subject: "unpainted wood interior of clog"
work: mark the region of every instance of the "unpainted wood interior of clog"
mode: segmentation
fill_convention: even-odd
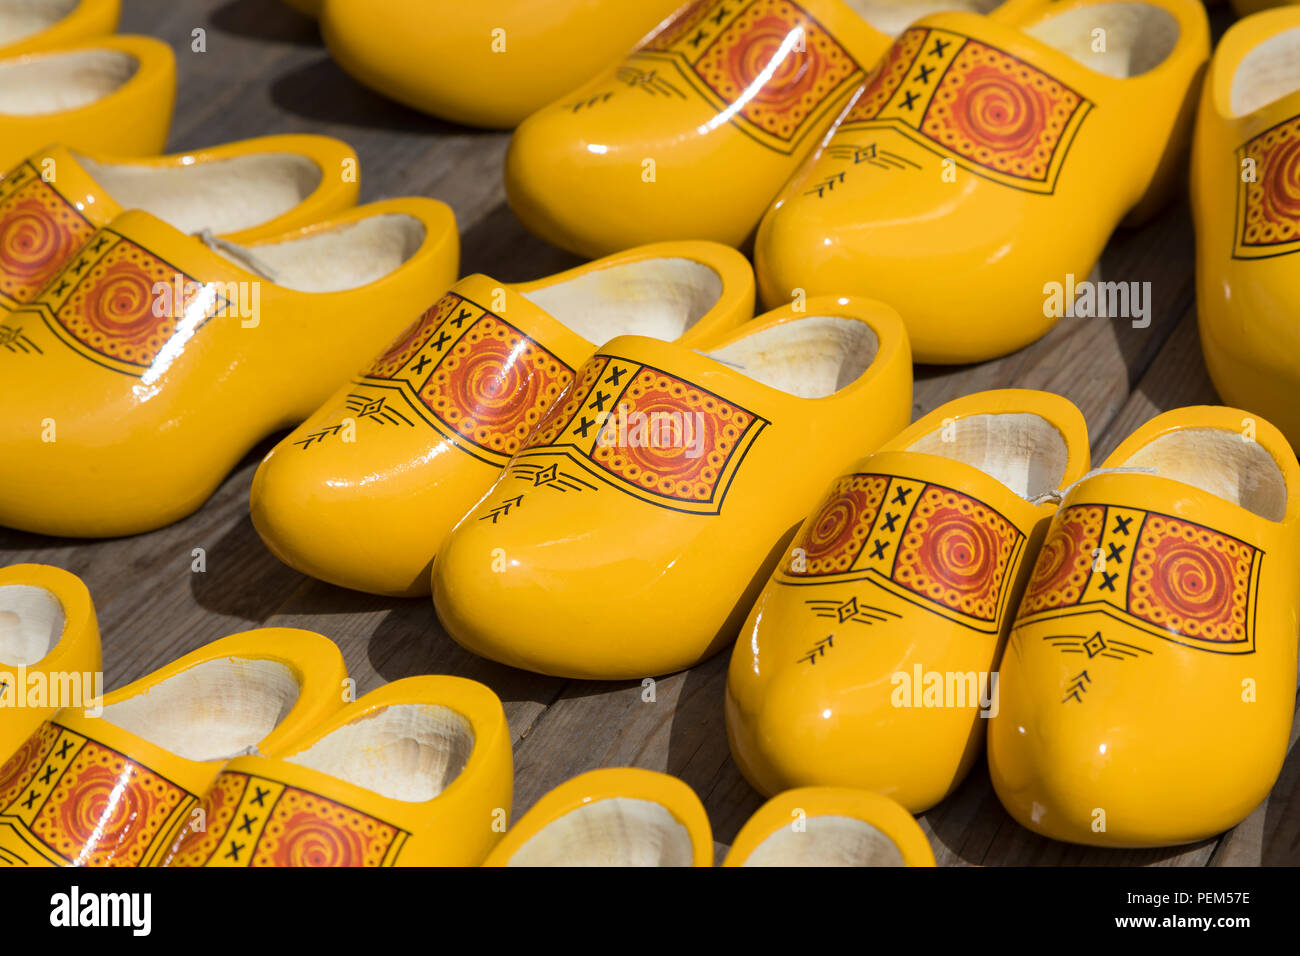
[[[44,54],[0,64],[0,113],[15,116],[41,116],[85,107],[104,99],[124,86],[139,70],[139,61],[129,53],[108,49],[90,49],[72,52]]]
[[[1004,0],[846,0],[847,5],[876,29],[890,36],[896,36],[918,19],[929,14],[945,11],[958,10],[986,14],[999,7]]]
[[[55,647],[61,638],[65,624],[65,613],[62,603],[56,595],[44,588],[27,585],[0,585],[0,664],[13,667],[33,665],[46,657]]]
[[[259,742],[274,730],[295,706],[300,688],[291,669],[278,661],[231,657],[203,662],[165,679],[139,694],[106,706],[102,715],[105,720],[184,758],[196,761],[223,760],[254,752]]]
[[[1251,49],[1241,60],[1233,74],[1230,96],[1230,108],[1234,116],[1246,115],[1300,89],[1300,25],[1270,37]]]
[[[1154,469],[1157,475],[1188,484],[1227,500],[1269,520],[1279,521],[1284,517],[1288,499],[1285,477],[1274,459],[1264,447],[1240,432],[1214,428],[1184,428],[1161,435],[1134,453],[1123,465],[1127,467]]]
[[[0,47],[28,38],[53,26],[76,9],[80,0],[0,0]]]
[[[287,213],[313,193],[322,181],[323,171],[310,157],[285,153],[264,153],[185,165],[162,167],[140,164],[99,162],[78,154],[77,159],[87,171],[123,208],[145,210],[183,232],[192,233],[207,229],[218,235],[253,228]]]
[[[768,386],[802,398],[822,398],[852,384],[870,367],[878,351],[879,343],[875,333],[865,322],[833,316],[808,316],[751,333],[721,348],[704,354]]]
[[[453,782],[464,769],[474,749],[475,737],[469,721],[456,711],[440,705],[406,704],[389,706],[330,732],[306,749],[286,758],[287,762],[310,768],[395,800],[421,803],[435,798]]]
[[[634,798],[612,797],[592,801],[551,821],[530,837],[510,858],[507,865],[545,867],[554,866],[687,867],[692,865],[694,854],[690,833],[666,808],[657,802]]]
[[[1181,31],[1175,16],[1160,7],[1140,2],[1114,2],[1082,6],[1047,18],[1024,28],[1024,32],[1053,47],[1088,68],[1111,77],[1122,79],[1139,76],[1159,66],[1176,48]]]
[[[388,276],[405,264],[421,248],[426,232],[423,222],[413,216],[394,213],[373,216],[301,237],[247,246],[243,255],[225,245],[213,250],[242,268],[263,273],[267,279],[284,288],[307,293],[330,293],[358,288]]]
[[[900,852],[892,840],[870,823],[853,817],[827,815],[806,818],[803,829],[797,832],[793,826],[784,826],[764,839],[742,864],[748,867],[898,867],[906,865]]]
[[[614,265],[584,273],[563,281],[524,293],[524,297],[588,341],[599,347],[618,335],[633,334],[668,340],[677,339],[715,306],[723,291],[722,279],[713,268],[687,258],[661,257]]]
[[[957,419],[948,427],[940,427],[916,440],[908,447],[908,451],[925,453],[959,461],[984,471],[1020,496],[1031,500],[1061,487],[1068,461],[1068,446],[1059,429],[1042,416],[1031,413],[1001,413],[974,415]]]

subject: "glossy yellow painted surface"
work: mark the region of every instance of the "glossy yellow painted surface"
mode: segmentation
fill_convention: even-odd
[[[33,114],[16,114],[0,110],[0,169],[10,169],[31,154],[56,142],[91,153],[108,153],[121,156],[155,155],[163,150],[170,127],[176,87],[175,60],[169,45],[150,37],[121,35],[88,40],[53,50],[0,59],[0,70],[10,74],[5,82],[24,82],[22,73],[43,68],[38,61],[54,62],[57,58],[96,51],[108,51],[133,57],[137,65],[135,72],[112,91],[84,105]]]
[[[388,684],[343,707],[289,746],[262,749],[259,755],[237,757],[226,764],[204,803],[206,827],[187,827],[177,837],[161,865],[186,867],[275,866],[478,866],[502,837],[511,809],[513,770],[510,733],[499,698],[483,684],[457,677],[420,675]],[[472,735],[472,749],[456,777],[437,796],[425,801],[399,800],[290,760],[296,755],[344,726],[375,718],[389,707],[446,708]]]
[[[1197,407],[1167,412],[1138,429],[1101,466],[1120,467],[1159,436],[1185,429],[1220,430],[1223,442],[1254,441],[1276,463],[1286,487],[1283,520],[1271,521],[1213,494],[1157,474],[1102,474],[1082,482],[1067,496],[1049,532],[1010,636],[1001,669],[1001,711],[989,726],[988,757],[992,781],[1004,806],[1022,826],[1058,840],[1112,847],[1164,846],[1199,841],[1239,824],[1269,794],[1285,759],[1295,703],[1300,577],[1297,573],[1300,470],[1290,447],[1274,427],[1235,408]],[[1258,495],[1260,487],[1243,476],[1245,490]],[[1226,450],[1205,457],[1232,460]]]
[[[1234,25],[1223,38],[1212,60],[1200,105],[1192,170],[1192,202],[1197,234],[1197,301],[1201,344],[1208,370],[1219,394],[1227,402],[1267,417],[1295,444],[1300,442],[1300,406],[1295,402],[1300,376],[1294,357],[1300,353],[1300,199],[1300,76],[1292,69],[1293,89],[1285,89],[1286,71],[1274,69],[1279,98],[1237,116],[1233,103],[1233,87],[1244,57],[1279,35],[1292,31],[1300,38],[1300,7],[1289,6],[1253,16]],[[1256,84],[1263,86],[1266,74],[1258,69]]]
[[[355,152],[341,140],[309,135],[284,135],[257,138],[168,156],[128,158],[75,152],[61,145],[35,152],[0,178],[0,316],[34,300],[50,280],[73,259],[93,233],[126,210],[90,173],[82,161],[146,172],[194,169],[259,155],[286,154],[308,158],[320,170],[320,182],[302,202],[257,226],[221,235],[227,242],[250,243],[321,222],[356,205],[360,176],[344,178],[345,163],[357,164]]]
[[[1058,488],[1079,479],[1090,465],[1086,427],[1080,411],[1062,397],[1029,390],[1004,390],[968,395],[931,412],[837,479],[801,528],[746,620],[732,654],[726,697],[727,730],[734,759],[752,786],[768,796],[793,787],[820,785],[862,788],[885,794],[917,814],[938,803],[961,783],[983,746],[987,715],[996,711],[996,665],[1054,504],[1035,505],[983,470],[941,454],[908,450],[921,438],[950,431],[953,441],[970,416],[1031,414],[1053,423],[1064,439],[1069,456]]]
[[[448,120],[475,126],[508,128],[616,61],[677,8],[681,0],[495,0],[491,3],[445,4],[413,3],[408,0],[325,0],[320,13],[322,30],[330,52],[343,69],[364,84],[414,108]]]
[[[918,362],[959,363],[989,360],[1035,341],[1053,327],[1062,311],[1051,308],[1048,283],[1085,282],[1114,228],[1128,215],[1139,217],[1155,209],[1175,184],[1189,136],[1200,70],[1210,51],[1206,15],[1200,0],[1149,0],[1177,22],[1177,40],[1168,56],[1148,72],[1124,80],[1098,71],[1118,66],[1111,56],[1132,30],[1120,20],[1108,34],[1111,54],[1091,53],[1103,0],[1067,0],[1042,6],[1020,28],[966,13],[944,13],[924,18],[902,35],[832,138],[789,182],[759,227],[754,254],[762,300],[769,305],[790,300],[793,292],[871,295],[891,304],[904,316]],[[1022,31],[1060,17],[1057,24],[1078,60]],[[1146,25],[1138,35],[1158,37],[1160,29]]]
[[[606,768],[587,772],[567,781],[546,794],[512,827],[482,865],[489,867],[505,867],[525,844],[541,831],[572,812],[581,810],[600,801],[614,799],[646,802],[657,805],[668,812],[676,824],[685,829],[691,844],[693,867],[712,867],[714,858],[712,831],[705,809],[692,788],[678,778],[665,774],[637,768]],[[590,848],[574,846],[575,863],[582,862]]]
[[[222,770],[225,759],[193,759],[170,751],[101,717],[64,708],[35,732],[0,770],[0,861],[9,866],[156,866]],[[271,752],[297,741],[342,707],[346,668],[338,647],[319,634],[295,629],[271,628],[246,632],[218,640],[103,698],[105,707],[145,694],[165,680],[201,664],[228,659],[236,662],[273,661],[287,666],[299,685],[297,700],[257,748]],[[176,720],[203,721],[203,713],[176,714]],[[58,780],[52,788],[44,781]]]
[[[16,56],[38,51],[56,48],[94,37],[104,36],[114,33],[120,16],[120,0],[80,0],[70,12],[47,27],[36,32],[23,35],[8,43],[0,41],[0,57]]]
[[[746,823],[739,833],[722,865],[726,867],[744,867],[758,847],[783,828],[804,827],[791,830],[801,838],[815,839],[807,830],[808,821],[822,816],[865,822],[888,838],[897,849],[905,865],[915,867],[934,867],[935,859],[927,837],[910,813],[895,801],[872,791],[847,788],[818,786],[787,790],[767,801]]]
[[[890,307],[868,299],[809,299],[806,314],[786,307],[696,345],[695,350],[634,335],[611,340],[580,372],[572,392],[560,399],[485,498],[456,526],[433,565],[433,596],[439,619],[457,643],[484,657],[542,673],[589,679],[639,679],[690,667],[729,645],[794,528],[814,506],[830,479],[904,427],[911,408],[911,359],[901,321]],[[840,341],[874,334],[879,348],[867,369],[824,398],[805,398],[767,385],[708,356],[755,335],[770,361],[790,356],[792,377],[800,379],[800,363],[824,357],[815,338],[823,321],[836,321]],[[680,416],[680,431],[643,432],[652,414]],[[686,420],[699,440],[684,441]]]
[[[102,690],[101,644],[97,620],[92,600],[84,583],[76,576],[59,568],[44,565],[22,564],[0,569],[0,619],[5,615],[5,588],[16,587],[44,588],[61,607],[63,623],[58,640],[41,659],[24,667],[0,658],[0,766],[46,721],[56,713],[65,687],[81,695],[81,699],[90,705],[89,697]]]
[[[299,292],[266,280],[147,214],[128,211],[99,233],[33,304],[0,319],[0,333],[17,346],[0,352],[0,404],[9,411],[0,427],[0,442],[8,452],[0,462],[0,524],[53,535],[103,537],[137,533],[165,525],[196,510],[257,440],[307,418],[354,369],[361,356],[375,353],[452,282],[457,266],[458,238],[451,208],[430,199],[397,199],[366,205],[309,228],[246,246],[255,256],[281,240],[341,233],[367,219],[394,216],[416,220],[421,241],[401,265],[377,280],[340,292]]]
[[[713,243],[687,242],[642,247],[534,282],[509,285],[479,274],[461,280],[416,323],[273,450],[256,473],[251,495],[252,518],[265,543],[281,560],[303,572],[341,586],[393,596],[428,595],[431,560],[454,525],[483,497],[544,413],[599,343],[589,341],[526,296],[572,283],[613,275],[632,265],[687,260],[708,268],[719,281],[718,299],[679,340],[686,346],[741,325],[753,316],[754,284],[749,263],[736,251]],[[586,313],[612,334],[637,326],[626,313],[655,301],[671,312],[688,292],[677,284],[643,285],[610,278]],[[329,430],[342,426],[355,432],[355,442]]]

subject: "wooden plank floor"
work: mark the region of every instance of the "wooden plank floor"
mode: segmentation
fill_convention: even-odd
[[[721,705],[728,655],[658,682],[655,703],[643,702],[640,682],[587,683],[536,676],[474,658],[444,635],[428,600],[394,601],[353,593],[313,581],[281,565],[262,546],[246,514],[250,478],[271,441],[253,451],[200,512],[169,528],[135,538],[102,542],[63,540],[0,530],[0,565],[29,561],[61,565],[84,578],[94,597],[103,630],[107,687],[117,687],[219,636],[266,624],[316,629],[338,642],[361,692],[409,675],[445,672],[484,681],[504,700],[515,743],[516,819],[553,785],[598,766],[633,765],[672,773],[692,785],[707,807],[721,854],[760,801],[730,760]],[[508,282],[534,278],[574,264],[578,260],[527,235],[505,206],[500,174],[509,134],[467,130],[411,112],[357,86],[331,62],[312,23],[271,0],[126,0],[123,31],[158,34],[178,51],[180,86],[170,148],[185,149],[276,132],[319,132],[349,140],[362,157],[364,200],[411,194],[431,195],[453,205],[463,233],[462,272],[484,271]],[[1155,312],[1148,329],[1105,319],[1066,319],[1045,339],[1005,359],[967,368],[917,368],[915,412],[918,416],[957,396],[989,387],[1037,387],[1070,397],[1085,412],[1098,462],[1141,422],[1170,407],[1216,401],[1200,356],[1194,308],[1192,226],[1183,202],[1140,230],[1119,233],[1100,264],[1105,279],[1152,282]],[[941,864],[1142,864],[1187,866],[1300,863],[1300,756],[1294,748],[1272,797],[1235,831],[1195,846],[1161,851],[1101,851],[1047,841],[1017,826],[1001,808],[982,762],[954,796],[921,818]],[[192,552],[206,549],[207,573],[191,573]],[[190,52],[193,30],[206,30],[206,53]],[[1215,17],[1219,33],[1232,18],[1220,7]]]

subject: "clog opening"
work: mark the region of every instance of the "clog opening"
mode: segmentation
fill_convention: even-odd
[[[77,159],[87,171],[124,209],[143,209],[183,232],[192,233],[207,229],[219,235],[257,227],[287,213],[310,196],[320,185],[324,172],[310,157],[286,153],[266,153],[169,167],[124,163],[99,162],[77,154]]]
[[[655,258],[615,265],[582,274],[564,281],[525,293],[524,297],[588,341],[599,346],[620,335],[633,334],[668,340],[679,338],[716,305],[723,291],[722,279],[712,267],[684,258]]]
[[[661,804],[643,799],[612,797],[590,802],[551,821],[532,836],[511,856],[507,866],[536,867],[564,866],[687,867],[693,864],[694,852],[689,831]]]
[[[1154,69],[1167,59],[1177,45],[1180,33],[1178,22],[1168,11],[1150,4],[1134,2],[1115,2],[1081,6],[1050,17],[1024,28],[1024,32],[1053,47],[1088,68],[1108,76],[1121,79],[1136,77]]]
[[[1246,115],[1300,89],[1300,25],[1267,38],[1249,51],[1241,60],[1233,74],[1230,96],[1230,108],[1234,116]]]
[[[43,588],[29,585],[0,585],[0,664],[15,667],[27,666],[38,662],[48,655],[60,641],[65,625],[65,613],[62,603],[55,594]]]
[[[846,0],[848,6],[874,28],[889,36],[896,36],[921,17],[944,11],[967,11],[982,14],[988,14],[1000,6],[1004,0]]]
[[[420,219],[404,214],[382,214],[299,237],[277,242],[255,244],[246,248],[246,257],[224,247],[215,251],[242,268],[265,273],[269,280],[282,287],[299,292],[326,293],[350,290],[375,282],[393,273],[414,256],[424,242],[426,230]]]
[[[313,769],[394,800],[423,803],[436,797],[462,773],[474,748],[475,739],[471,724],[460,714],[442,705],[391,705],[330,732],[304,750],[285,758],[290,763]]]
[[[1031,413],[978,414],[960,418],[917,439],[906,450],[944,457],[970,465],[990,475],[1018,495],[1031,500],[1061,487],[1068,461],[1068,445],[1059,429],[1042,416]]]
[[[25,39],[52,27],[75,10],[81,0],[0,0],[0,46],[8,45]]]
[[[103,49],[41,55],[0,64],[0,113],[15,116],[38,116],[81,108],[104,99],[124,86],[139,70],[139,62],[135,57],[122,51]]]
[[[1224,499],[1268,520],[1279,521],[1284,517],[1287,505],[1287,490],[1285,478],[1278,464],[1263,446],[1235,431],[1204,427],[1180,429],[1161,435],[1137,451],[1123,464],[1127,467],[1154,469],[1159,476],[1188,484]]]
[[[852,384],[870,367],[879,349],[879,341],[873,329],[863,321],[831,316],[810,316],[774,325],[747,335],[721,348],[705,354],[763,384],[799,397],[814,399],[828,396]]]
[[[277,661],[233,657],[199,663],[129,698],[106,706],[102,718],[179,756],[194,761],[224,760],[255,751],[256,745],[279,725],[298,700],[299,684],[290,668]]]
[[[810,817],[804,821],[805,830],[795,831],[792,826],[783,826],[765,838],[742,864],[747,867],[898,867],[906,865],[896,844],[880,830],[865,821],[850,817],[826,815]]]

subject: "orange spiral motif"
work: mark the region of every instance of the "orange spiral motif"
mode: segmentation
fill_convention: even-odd
[[[1294,239],[1300,232],[1300,136],[1279,144],[1270,154],[1260,176],[1262,197],[1260,216],[1264,223],[1262,237],[1264,242]]]
[[[803,549],[806,566],[804,571],[792,570],[795,575],[822,575],[847,571],[860,551],[882,503],[888,480],[879,476],[854,475],[836,480],[826,501],[794,546]]]
[[[122,845],[130,839],[137,824],[146,821],[152,807],[148,794],[134,784],[134,767],[128,765],[121,774],[104,764],[86,767],[77,777],[75,785],[58,805],[56,823],[61,837],[77,848],[108,849]]]
[[[16,203],[0,220],[0,268],[29,284],[33,281],[48,280],[78,247],[79,239],[62,226],[43,203],[33,198]]]
[[[1020,608],[1021,616],[1076,603],[1082,595],[1091,574],[1092,552],[1097,547],[1101,537],[1104,509],[1093,506],[1077,506],[1068,508],[1059,513],[1039,553]]]
[[[14,754],[10,756],[0,768],[0,811],[8,806],[19,796],[35,776],[57,737],[57,729],[46,723],[37,732],[27,738]]]
[[[360,867],[366,864],[367,850],[365,837],[355,831],[337,826],[311,812],[303,811],[295,813],[284,820],[271,865],[291,867]]]
[[[1038,98],[997,70],[986,69],[972,72],[958,91],[953,105],[952,114],[959,132],[974,142],[995,151],[1021,151],[1032,145],[1044,127],[1045,113]]]
[[[726,55],[730,74],[741,90],[752,91],[753,98],[762,103],[776,104],[802,94],[814,69],[812,57],[786,50],[784,56],[778,60],[783,44],[793,44],[792,38],[801,27],[795,22],[790,22],[779,16],[770,15],[761,18],[755,22],[745,36],[744,41],[731,48]],[[772,75],[755,91],[755,83],[770,69]]]

